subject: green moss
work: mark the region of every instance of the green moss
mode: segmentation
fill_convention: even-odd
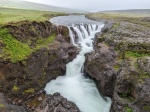
[[[0,104],[0,108],[5,108],[5,105],[4,104]]]
[[[24,94],[22,95],[30,93],[34,93],[35,92],[34,88],[30,88],[26,90],[22,93]]]
[[[14,91],[18,91],[19,89],[19,87],[15,86],[11,89]]]
[[[113,30],[120,26],[120,23],[115,23],[112,28]]]
[[[44,47],[48,47],[49,44],[53,42],[54,42],[55,38],[55,34],[52,35],[45,39],[41,39],[37,40],[36,45],[35,51],[36,50]]]
[[[115,65],[112,67],[116,70],[117,70],[121,67],[119,65]]]
[[[26,66],[27,64],[27,62],[23,60],[22,63],[22,64]]]
[[[149,54],[139,54],[138,52],[130,51],[126,51],[125,53],[125,57],[132,57],[137,58],[146,56],[150,56]]]
[[[137,62],[138,61],[134,62],[134,68],[138,69],[138,63]]]
[[[132,108],[131,108],[127,106],[125,108],[126,112],[133,112]]]
[[[145,83],[144,80],[144,79],[149,78],[150,78],[150,75],[146,72],[139,70],[140,75],[139,76],[139,82],[144,83]]]
[[[143,109],[148,112],[150,112],[150,106],[143,106]]]
[[[13,63],[16,63],[17,62],[25,59],[30,55],[32,51],[28,45],[24,43],[22,43],[13,37],[9,34],[7,29],[0,29],[0,39],[5,45],[6,46],[2,48],[2,51],[5,53],[1,56],[6,59],[10,59]]]

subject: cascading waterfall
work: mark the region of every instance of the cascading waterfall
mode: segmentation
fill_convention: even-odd
[[[68,63],[66,66],[67,69],[66,72],[65,76],[60,76],[54,80],[53,80],[46,84],[45,90],[47,94],[51,94],[51,95],[57,92],[59,93],[68,100],[74,102],[79,108],[81,112],[109,112],[110,110],[111,103],[111,99],[106,97],[107,98],[102,98],[93,80],[84,77],[84,73],[82,72],[82,68],[84,64],[85,60],[85,56],[84,55],[93,51],[93,38],[94,38],[96,33],[99,32],[104,25],[99,25],[89,24],[87,27],[83,25],[79,25],[79,27],[75,26],[69,27],[70,37],[72,44],[78,47],[81,47],[81,49],[79,53],[73,61]],[[75,36],[74,32],[76,32],[77,33],[78,41],[75,41]]]

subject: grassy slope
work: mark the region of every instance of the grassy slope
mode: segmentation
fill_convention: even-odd
[[[5,24],[9,22],[16,22],[25,20],[34,21],[32,20],[41,21],[49,20],[50,18],[55,16],[65,14],[63,13],[56,12],[40,11],[28,10],[18,9],[4,8],[0,8],[0,24]]]
[[[135,12],[130,13],[130,11],[125,12],[125,10],[123,14],[123,12],[116,11],[118,12],[113,11],[115,12],[111,11],[113,12],[101,12],[88,14],[87,17],[93,19],[102,19],[109,20],[113,20],[121,22],[123,21],[132,23],[141,25],[146,27],[150,27],[150,22],[147,22],[145,21],[148,17],[148,21],[149,21],[150,15],[150,13],[144,13],[144,11],[142,14],[141,10],[138,14],[138,12],[134,13]],[[150,10],[148,10],[149,12],[150,12]]]
[[[31,21],[46,21],[50,19],[52,17],[62,15],[66,15],[63,13],[54,12],[42,11],[36,11],[30,10],[16,9],[4,8],[0,8],[0,44],[4,44],[4,46],[0,46],[0,58],[6,59],[10,59],[13,63],[26,59],[32,52],[34,52],[42,47],[47,47],[49,43],[52,43],[54,41],[55,37],[55,35],[53,35],[45,39],[40,39],[36,45],[36,48],[32,49],[27,43],[23,43],[14,38],[13,36],[8,33],[7,29],[6,29],[1,28],[1,26],[5,25],[12,22],[17,24],[17,22],[26,20]]]
[[[41,48],[47,47],[49,43],[52,43],[54,41],[55,37],[55,35],[54,34],[45,39],[39,39],[37,43],[36,42],[36,47],[34,48],[30,48],[30,47],[27,43],[23,43],[14,38],[13,36],[8,33],[7,29],[0,29],[0,43],[6,44],[5,45],[5,47],[2,47],[2,52],[3,52],[5,53],[0,53],[0,58],[9,59],[12,61],[10,62],[16,63],[14,62],[20,61],[26,59],[27,59],[27,58],[31,53],[36,51],[37,50]]]
[[[119,10],[105,11],[101,11],[100,13],[110,14],[114,14],[117,15],[115,14],[123,16],[136,17],[145,17],[149,16],[150,18],[150,9],[132,9],[128,10]]]
[[[49,11],[60,12],[75,13],[79,12],[81,11],[70,9],[59,7],[48,5],[41,4],[35,3],[30,2],[21,0],[0,0],[1,7],[0,5],[0,7],[14,8],[23,9],[33,10],[44,11]]]

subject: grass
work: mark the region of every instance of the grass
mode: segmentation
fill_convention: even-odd
[[[2,48],[2,52],[3,50],[4,54],[0,56],[5,58],[3,59],[9,59],[7,58],[12,59],[10,60],[14,63],[18,61],[24,60],[25,59],[31,54],[32,50],[26,43],[21,43],[21,42],[17,40],[8,33],[7,29],[0,29],[0,40],[6,45]]]
[[[48,20],[52,17],[60,15],[66,15],[63,13],[56,12],[44,11],[40,11],[28,10],[18,9],[4,8],[0,8],[0,25],[6,24],[10,22],[15,22],[27,20],[30,21],[35,21],[33,20],[38,21],[43,21]]]
[[[55,38],[55,34],[52,35],[45,39],[39,39],[36,44],[36,47],[31,49],[29,45],[26,43],[22,43],[16,39],[11,35],[9,34],[7,29],[0,29],[0,43],[2,43],[5,45],[2,48],[2,54],[1,52],[0,57],[6,60],[6,59],[10,59],[11,61],[11,62],[15,63],[19,61],[22,61],[28,58],[28,56],[30,56],[32,52],[34,52],[39,49],[42,48],[44,48],[48,47],[49,44],[54,42]]]
[[[51,36],[45,39],[39,39],[36,44],[36,47],[31,49],[28,43],[23,43],[14,38],[13,36],[9,34],[7,29],[4,29],[0,28],[0,43],[4,44],[1,48],[0,57],[6,60],[6,59],[10,59],[11,62],[15,63],[19,61],[22,61],[28,58],[28,56],[30,56],[32,52],[34,52],[39,49],[43,47],[48,47],[48,44],[53,42],[55,40],[55,36],[54,34]],[[28,20],[29,21],[35,21],[39,22],[40,21],[44,21],[48,20],[52,17],[60,15],[66,15],[63,13],[56,12],[40,11],[28,10],[20,9],[2,8],[0,8],[0,26],[3,25],[10,23],[16,23],[22,21]]]
[[[127,106],[125,108],[126,112],[133,112],[132,108],[131,108]]]
[[[150,17],[150,14],[145,15],[135,14],[128,14],[114,13],[91,13],[93,14],[88,14],[87,17],[93,19],[102,19],[111,20],[115,20],[119,22],[122,21],[128,22],[144,26],[146,27],[150,27],[150,22],[145,22],[142,20],[148,17]]]
[[[130,51],[126,51],[125,53],[125,57],[128,57],[126,58],[130,57],[139,58],[139,57],[150,56],[150,54],[141,54],[136,52]]]
[[[48,47],[48,44],[54,42],[55,38],[55,34],[52,35],[45,39],[40,39],[37,41],[35,50],[45,47]]]

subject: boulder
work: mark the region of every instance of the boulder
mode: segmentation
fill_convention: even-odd
[[[36,112],[80,112],[78,107],[73,103],[69,101],[66,101],[68,100],[64,98],[58,93],[53,94],[55,95],[47,95],[46,98],[43,102],[35,111]]]

